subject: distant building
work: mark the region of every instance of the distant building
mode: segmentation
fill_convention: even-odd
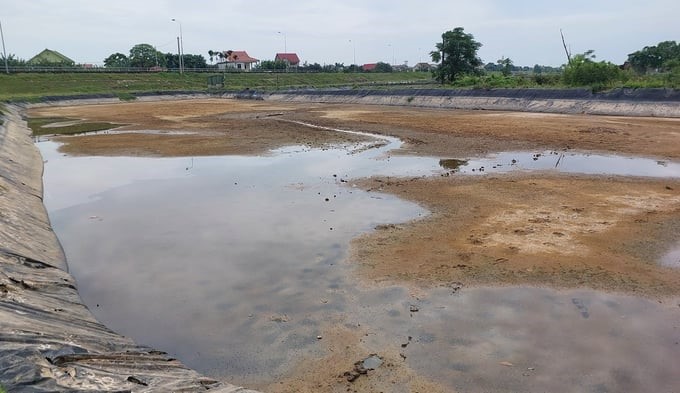
[[[415,65],[413,69],[415,71],[423,72],[427,72],[431,71],[436,67],[428,63],[422,62],[420,62]]]
[[[45,65],[68,66],[74,66],[75,62],[69,58],[58,52],[53,50],[45,49],[44,50],[27,61],[27,64],[35,66]]]
[[[296,53],[277,53],[275,57],[275,61],[281,61],[286,63],[287,67],[297,67],[301,61]]]
[[[223,56],[219,56],[224,58],[225,61],[217,63],[218,69],[223,70],[227,68],[239,70],[244,71],[250,71],[253,67],[259,60],[255,58],[249,56],[246,51],[230,51],[232,50],[223,52]]]
[[[367,72],[375,70],[377,66],[377,63],[369,63],[361,66],[361,68],[362,70]]]

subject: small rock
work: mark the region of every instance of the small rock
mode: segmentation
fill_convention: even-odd
[[[322,336],[321,335],[317,335],[316,339],[317,338],[319,340],[323,339],[322,338]]]
[[[512,367],[514,366],[511,362],[505,361],[501,361],[503,362],[499,362],[499,364],[507,367]]]
[[[288,319],[287,315],[273,315],[275,316],[271,316],[270,319],[272,322],[276,322],[281,323],[289,322],[289,317]]]

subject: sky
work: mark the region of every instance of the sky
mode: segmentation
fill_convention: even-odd
[[[7,53],[27,60],[46,48],[58,51],[79,63],[100,64],[111,54],[118,52],[128,55],[132,45],[149,43],[162,52],[177,52],[177,37],[181,34],[185,54],[201,54],[209,61],[208,50],[246,50],[250,56],[263,60],[272,60],[277,52],[296,52],[303,62],[325,64],[343,63],[347,65],[381,62],[412,65],[430,61],[429,55],[443,32],[461,27],[483,45],[478,54],[485,64],[509,57],[516,65],[540,65],[558,66],[567,62],[560,36],[561,28],[572,54],[594,49],[597,59],[622,64],[629,53],[668,40],[680,41],[680,0],[571,0],[567,1],[483,0],[469,1],[445,0],[409,1],[389,0],[298,0],[294,1],[254,0],[189,1],[161,0],[0,0],[0,19]]]

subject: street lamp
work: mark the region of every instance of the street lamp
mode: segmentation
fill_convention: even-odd
[[[350,39],[349,42],[352,43],[353,49],[353,64],[356,71],[356,48],[355,43],[354,41]]]
[[[395,49],[393,45],[391,44],[387,44],[387,46],[392,48],[392,65],[396,64],[395,63]]]
[[[277,33],[282,35],[284,39],[284,53],[287,53],[287,47],[286,38],[286,34],[280,31],[278,32]]]
[[[182,74],[184,70],[183,53],[183,44],[182,29],[182,25],[180,20],[173,18],[172,19],[173,22],[177,22],[179,25],[179,29],[180,35],[178,38],[178,52],[179,60],[180,74]]]
[[[0,23],[0,37],[2,41],[3,50],[3,54],[5,66],[6,73],[9,74],[8,63],[8,59],[6,54],[4,38],[4,34],[3,34],[1,22]]]

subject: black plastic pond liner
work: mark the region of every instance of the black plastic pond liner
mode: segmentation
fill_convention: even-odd
[[[251,392],[244,389],[203,376],[165,353],[138,344],[112,331],[96,320],[80,299],[74,278],[67,272],[65,258],[60,245],[51,228],[42,200],[42,158],[31,140],[30,131],[23,124],[18,108],[9,106],[0,130],[0,210],[3,214],[0,223],[0,385],[8,392],[88,392],[103,391],[136,392],[210,391],[215,392]]]

